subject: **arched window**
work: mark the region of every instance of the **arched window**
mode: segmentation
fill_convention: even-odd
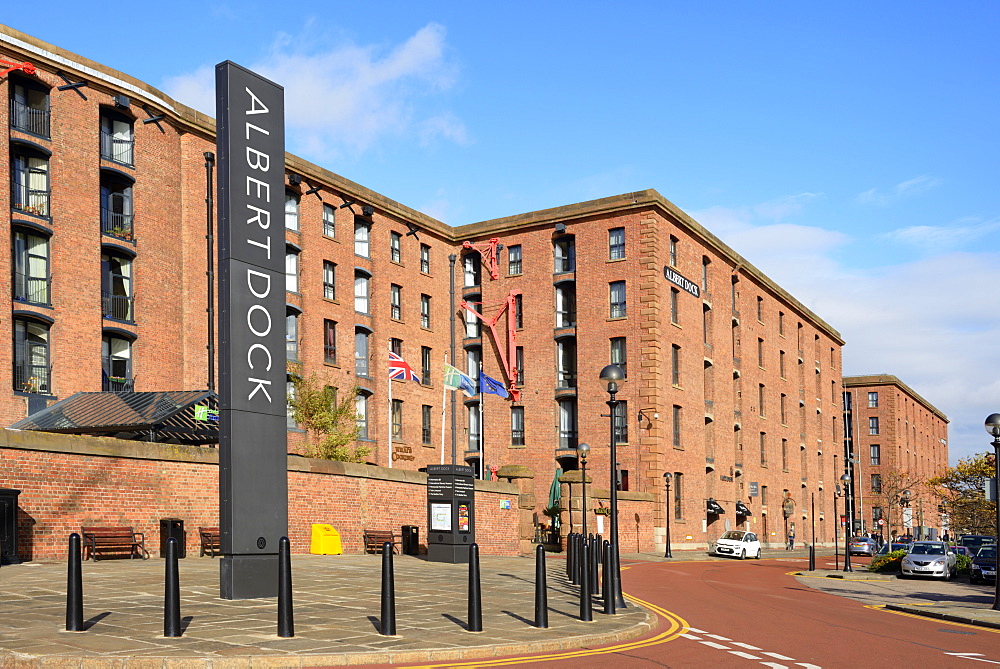
[[[132,341],[121,337],[112,335],[105,335],[102,339],[102,390],[113,392],[130,392],[134,390],[134,384],[132,374]]]
[[[12,76],[10,90],[11,109],[10,114],[10,124],[12,128],[46,138],[50,137],[49,89],[38,82],[30,79]]]
[[[33,231],[25,229],[15,229],[13,241],[13,299],[17,301],[46,305],[50,304],[49,247],[49,238]]]
[[[33,320],[18,318],[14,320],[14,364],[13,387],[15,391],[45,394],[51,394],[50,382],[49,325]]]
[[[111,109],[102,109],[101,117],[100,152],[103,159],[130,166],[134,165],[134,142],[133,121],[130,117]]]
[[[37,151],[25,145],[12,143],[11,152],[12,170],[11,174],[12,184],[12,208],[20,212],[45,217],[50,217],[49,156],[41,151]]]
[[[101,257],[102,295],[102,315],[106,318],[127,322],[134,322],[134,312],[132,278],[132,259],[125,255],[106,251]]]

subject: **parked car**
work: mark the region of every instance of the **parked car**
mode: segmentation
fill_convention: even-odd
[[[889,544],[885,544],[876,552],[876,556],[882,556],[886,555],[891,552],[894,552],[900,550],[908,550],[910,544],[900,543],[895,543]]]
[[[725,532],[715,543],[711,552],[716,555],[738,557],[742,559],[749,557],[760,559],[761,555],[761,544],[756,534],[752,532],[733,530]]]
[[[965,546],[951,546],[951,550],[952,550],[958,555],[963,555],[972,558],[975,553],[976,552]]]
[[[867,537],[854,537],[849,544],[849,551],[850,555],[862,555],[873,556],[877,550],[877,545],[875,540]]]
[[[996,570],[996,554],[997,548],[995,544],[982,546],[972,559],[970,567],[970,583],[974,584],[988,581],[993,582],[997,579]]]
[[[974,554],[981,546],[988,544],[996,544],[996,537],[988,535],[973,535],[962,535],[959,539],[958,544],[969,548]]]
[[[944,541],[917,541],[910,544],[907,554],[902,558],[900,577],[917,576],[929,576],[949,580],[955,575],[957,559],[955,554]]]

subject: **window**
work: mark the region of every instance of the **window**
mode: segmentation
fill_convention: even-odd
[[[703,292],[709,292],[709,277],[711,260],[707,257],[703,256],[702,263],[702,271],[701,288]]]
[[[703,303],[702,308],[702,319],[703,343],[706,344],[711,345],[711,336],[712,314],[711,308],[708,303]]]
[[[323,260],[323,290],[324,298],[330,300],[336,300],[336,288],[335,284],[336,270],[336,264],[327,260]]]
[[[766,507],[767,503],[767,494],[768,486],[761,486],[761,505]]]
[[[389,338],[389,351],[402,358],[402,346],[403,344],[402,339],[396,338]]]
[[[870,465],[877,466],[881,464],[880,451],[880,444],[870,444]]]
[[[758,384],[758,399],[759,417],[766,417],[765,396],[765,388],[764,384]]]
[[[673,405],[672,410],[672,433],[673,448],[682,449],[682,440],[681,442],[682,429],[681,420],[682,408],[677,405]]]
[[[15,230],[13,244],[13,300],[18,301],[46,305],[50,304],[49,251],[49,239],[27,231]]]
[[[390,315],[393,320],[401,320],[401,286],[395,284],[391,284],[390,289]]]
[[[118,177],[109,172],[102,171],[100,188],[101,208],[101,230],[102,234],[133,241],[133,193],[131,181]]]
[[[521,245],[513,245],[508,247],[508,275],[518,275],[522,273],[522,249]]]
[[[868,392],[868,408],[878,408],[878,392]]]
[[[576,291],[574,282],[564,282],[556,285],[556,327],[560,328],[565,327],[576,327]]]
[[[788,471],[788,444],[787,439],[782,438],[781,443],[782,471]]]
[[[616,443],[621,444],[627,444],[629,440],[628,427],[628,414],[627,401],[619,401],[615,407],[613,424],[615,433]]]
[[[431,426],[432,422],[432,414],[433,408],[429,405],[422,405],[421,410],[421,443],[424,445],[431,445],[432,441],[432,430]]]
[[[785,314],[779,310],[778,317],[778,329],[779,335],[784,336],[784,320]]]
[[[616,337],[610,339],[610,363],[619,366],[627,378],[627,349],[625,337]]]
[[[764,302],[762,297],[759,296],[756,298],[757,302],[757,320],[762,323],[763,320],[763,302]]]
[[[479,296],[469,296],[470,299],[466,302],[474,309],[464,309],[465,326],[465,334],[466,338],[477,338],[481,336],[481,319],[477,316],[478,310],[474,311],[475,307],[480,306],[470,298],[478,300]]]
[[[879,417],[869,417],[869,435],[879,435]]]
[[[481,426],[478,402],[466,405],[468,430],[467,429],[468,443],[467,450],[478,452],[481,445],[480,440]]]
[[[16,145],[11,145],[12,173],[12,208],[24,213],[45,217],[50,216],[49,161],[47,155]]]
[[[761,369],[765,367],[764,362],[764,340],[761,338],[757,338],[757,349],[758,365]]]
[[[481,255],[477,252],[470,252],[463,255],[462,259],[464,275],[464,287],[480,286],[481,276]]]
[[[882,492],[882,483],[880,474],[871,474],[871,491],[874,493],[878,493]]]
[[[108,392],[124,392],[133,390],[131,359],[131,342],[123,338],[105,335],[102,339],[102,390]]]
[[[361,377],[369,377],[369,335],[367,331],[356,329],[355,334],[355,375]]]
[[[684,489],[683,482],[683,474],[679,472],[675,472],[673,476],[674,510],[675,519],[679,520],[683,519],[683,493]]]
[[[624,227],[609,229],[609,260],[625,259],[625,231]]]
[[[336,332],[337,324],[335,321],[324,319],[324,363],[337,364],[337,339]]]
[[[877,525],[877,521],[884,517],[884,512],[882,507],[872,507],[872,519]]]
[[[780,416],[782,425],[787,425],[787,415],[786,413],[787,397],[783,392],[780,396]]]
[[[571,272],[575,271],[575,238],[572,236],[565,236],[553,242],[554,250],[554,273],[560,273]]]
[[[399,263],[401,262],[401,241],[402,237],[400,233],[394,231],[390,231],[390,258],[392,262]]]
[[[515,329],[523,329],[523,295],[519,294],[514,296],[514,313]]]
[[[782,379],[786,378],[786,366],[785,368],[786,360],[786,355],[784,350],[779,351],[779,374]]]
[[[107,318],[128,322],[132,322],[134,317],[133,308],[133,297],[131,289],[131,275],[132,259],[125,256],[105,253],[101,257],[102,281],[102,315]]]
[[[355,272],[354,289],[355,311],[360,313],[369,314],[369,300],[370,278],[365,274]]]
[[[284,207],[285,217],[285,228],[289,230],[298,231],[299,227],[300,198],[298,194],[290,190],[286,190],[285,195],[285,203]]]
[[[766,467],[767,465],[766,442],[766,433],[760,431],[759,436],[760,462],[761,466]]]
[[[49,326],[35,321],[14,319],[14,364],[13,387],[14,391],[45,394],[50,394],[49,335]]]
[[[482,357],[481,347],[476,346],[466,349],[466,358],[467,362],[466,367],[466,373],[474,380],[478,378]]]
[[[50,137],[49,91],[32,80],[11,77],[10,105],[10,127],[46,138]]]
[[[109,110],[103,110],[101,117],[101,125],[100,148],[101,158],[129,166],[133,166],[133,158],[134,138],[132,120],[122,114]]]
[[[518,406],[511,406],[511,446],[525,446],[524,416],[524,407]]]
[[[359,392],[356,396],[356,423],[358,427],[358,438],[364,440],[369,440],[368,419],[368,395],[363,392]]]
[[[557,341],[557,388],[576,388],[577,372],[577,357],[576,340],[573,338],[564,338]]]
[[[421,384],[426,385],[431,385],[432,348],[426,346],[421,346]]]
[[[672,374],[671,381],[673,386],[680,386],[681,380],[680,360],[681,348],[676,344],[671,347],[671,370]]]
[[[675,324],[679,324],[679,310],[678,305],[679,297],[679,293],[678,289],[672,288],[670,290],[670,313],[671,323]]]
[[[625,281],[616,281],[609,284],[610,294],[610,318],[626,318],[626,286]]]
[[[356,216],[354,226],[354,246],[355,254],[362,257],[370,258],[370,223]]]
[[[677,245],[679,240],[675,236],[671,235],[669,239],[669,265],[673,267],[677,267]]]
[[[292,375],[286,375],[286,430],[294,430],[298,429],[298,424],[295,419],[294,415],[294,411],[291,405],[292,401],[297,397],[297,391]]]
[[[428,329],[431,327],[431,297],[425,294],[421,294],[420,308],[421,312],[421,327]]]
[[[334,238],[336,237],[336,209],[332,206],[324,203],[322,211],[322,225],[323,235],[327,237]]]
[[[299,287],[299,266],[298,251],[291,248],[286,248],[285,265],[286,292],[298,293]]]
[[[517,379],[517,386],[521,388],[524,384],[524,351],[523,347],[519,346],[515,348],[515,368]]]
[[[425,244],[420,244],[420,271],[426,274],[430,274],[430,246]]]
[[[577,430],[577,405],[575,399],[563,399],[558,402],[559,414],[559,444],[560,448],[576,448],[578,435]]]
[[[290,311],[286,312],[286,353],[288,361],[298,361],[299,348],[298,335],[298,314]]]
[[[398,399],[393,399],[391,406],[392,437],[396,439],[401,439],[403,435],[402,417],[403,413],[403,401]]]

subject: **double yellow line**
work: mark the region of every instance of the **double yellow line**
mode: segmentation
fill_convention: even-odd
[[[414,669],[433,669],[447,667],[491,667],[517,665],[538,662],[581,658],[629,651],[661,644],[678,638],[688,627],[687,622],[679,616],[660,607],[626,594],[628,600],[652,611],[666,621],[668,625],[667,630],[647,639],[594,649],[589,649],[493,660],[483,659],[464,662],[420,665],[407,665]]]

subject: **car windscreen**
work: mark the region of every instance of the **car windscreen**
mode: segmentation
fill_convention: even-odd
[[[996,559],[996,551],[995,547],[984,547],[980,548],[975,557],[978,559]]]
[[[745,533],[742,531],[729,531],[722,535],[721,539],[739,541],[743,539]]]
[[[943,555],[945,552],[943,546],[939,545],[923,544],[918,544],[912,546],[909,552],[915,555]]]

